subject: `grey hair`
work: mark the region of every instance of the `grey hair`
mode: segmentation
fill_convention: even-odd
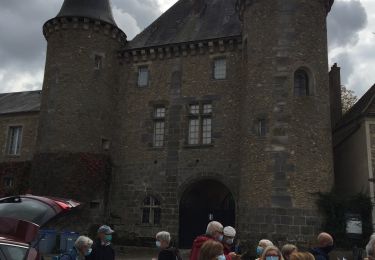
[[[281,250],[281,252],[284,257],[289,255],[295,250],[297,250],[297,247],[295,245],[291,244],[287,244],[283,246]]]
[[[93,242],[89,237],[84,236],[80,236],[80,238],[79,236],[75,242],[75,247],[78,249],[80,249],[85,246],[90,247],[92,246]]]
[[[156,239],[160,241],[165,241],[169,243],[171,239],[170,233],[166,231],[162,231],[156,234]]]
[[[370,239],[367,245],[366,246],[366,250],[367,256],[374,256],[374,251],[375,237],[375,233],[372,235],[371,235]]]
[[[215,232],[223,232],[223,225],[219,222],[215,221],[211,221],[208,225],[206,230],[206,234],[212,236],[213,236]]]
[[[266,247],[273,246],[274,245],[270,240],[266,239],[263,239],[259,241],[259,245],[264,245]]]

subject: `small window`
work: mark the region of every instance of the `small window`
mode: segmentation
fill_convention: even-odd
[[[164,107],[156,107],[154,111],[154,127],[153,142],[153,146],[156,147],[162,147],[164,146],[165,136],[165,124],[166,108]]]
[[[99,55],[95,55],[94,62],[95,60],[95,69],[98,70],[102,69],[102,65],[103,57]]]
[[[14,186],[14,178],[12,177],[4,177],[4,185],[2,185],[6,188],[13,188]]]
[[[188,137],[188,145],[207,145],[212,144],[212,104],[207,103],[205,104],[196,104],[190,105]]]
[[[310,95],[309,84],[309,77],[306,71],[302,69],[300,69],[296,71],[294,75],[294,95],[297,96],[308,96]]]
[[[152,196],[149,196],[144,199],[143,203],[142,212],[142,224],[146,224],[159,225],[161,221],[161,206],[159,200]]]
[[[266,120],[264,119],[258,119],[258,124],[257,128],[258,136],[262,137],[266,136]]]
[[[226,59],[224,58],[219,58],[221,59],[216,59],[214,62],[214,79],[223,80],[221,79],[226,79],[226,72],[227,68],[226,63]]]
[[[138,86],[141,87],[147,87],[149,82],[149,72],[148,67],[139,67],[138,72]]]
[[[9,127],[8,137],[8,141],[7,150],[8,155],[19,155],[21,150],[22,132],[22,127],[20,126],[11,126],[13,127]]]

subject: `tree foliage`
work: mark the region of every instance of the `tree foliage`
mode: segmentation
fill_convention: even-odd
[[[354,92],[354,91],[351,90],[346,88],[347,87],[343,86],[342,85],[341,90],[342,108],[343,114],[347,112],[357,101],[358,99]]]

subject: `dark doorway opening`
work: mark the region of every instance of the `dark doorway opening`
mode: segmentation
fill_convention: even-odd
[[[215,180],[203,180],[190,185],[183,194],[180,202],[179,225],[179,246],[182,248],[190,248],[196,236],[204,234],[208,223],[213,220],[219,221],[225,226],[235,226],[235,202],[232,194],[226,186],[220,182]]]

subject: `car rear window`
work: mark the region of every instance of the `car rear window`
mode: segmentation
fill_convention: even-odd
[[[15,246],[17,245],[0,244],[0,252],[1,250],[0,256],[1,254],[2,253],[5,257],[5,259],[10,260],[20,260],[25,259],[26,254],[28,249],[27,247]]]
[[[1,217],[5,217],[18,219],[31,222],[40,225],[42,225],[55,216],[56,214],[52,207],[47,204],[37,200],[33,199],[25,198],[21,198],[20,202],[4,202],[0,201],[0,213]]]

